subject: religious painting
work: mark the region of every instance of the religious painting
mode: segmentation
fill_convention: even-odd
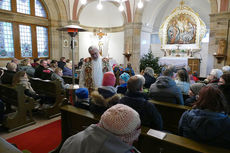
[[[181,54],[192,53],[191,54],[195,52],[200,51],[201,47],[201,41],[204,36],[205,36],[207,29],[206,31],[206,26],[202,19],[200,18],[199,14],[193,11],[189,6],[185,5],[184,6],[184,1],[181,1],[180,6],[176,7],[163,22],[160,27],[159,31],[159,35],[161,43],[161,50],[165,52],[169,51],[173,53],[173,51],[177,51],[177,55]]]
[[[167,32],[167,44],[193,44],[195,43],[196,35],[196,24],[193,18],[189,15],[183,14],[179,14],[171,19],[168,25]]]

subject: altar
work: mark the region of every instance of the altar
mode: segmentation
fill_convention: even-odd
[[[172,65],[177,66],[175,67],[179,69],[185,67],[185,69],[188,65],[190,68],[190,74],[196,71],[198,74],[199,76],[200,72],[200,60],[199,58],[183,57],[163,57],[159,58],[158,64],[162,66],[165,65]]]

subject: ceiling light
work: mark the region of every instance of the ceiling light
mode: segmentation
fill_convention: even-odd
[[[124,11],[124,5],[123,7],[122,3],[120,3],[119,10],[120,12]]]
[[[142,0],[140,0],[138,3],[138,8],[142,8],[143,7],[143,3]]]
[[[85,5],[87,2],[87,0],[81,0],[81,4]]]
[[[101,3],[101,1],[99,1],[98,5],[97,3],[97,8],[98,10],[102,10],[103,6]]]

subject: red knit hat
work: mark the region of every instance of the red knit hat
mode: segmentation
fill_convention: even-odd
[[[113,72],[106,72],[103,77],[102,86],[114,86],[116,81],[116,79]]]

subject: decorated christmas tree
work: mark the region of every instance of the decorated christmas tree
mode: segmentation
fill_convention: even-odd
[[[140,71],[145,70],[146,67],[150,67],[154,69],[154,73],[159,74],[160,74],[161,70],[161,68],[158,64],[159,57],[158,59],[158,57],[154,57],[150,48],[149,51],[147,54],[143,55],[141,59],[140,60]]]

